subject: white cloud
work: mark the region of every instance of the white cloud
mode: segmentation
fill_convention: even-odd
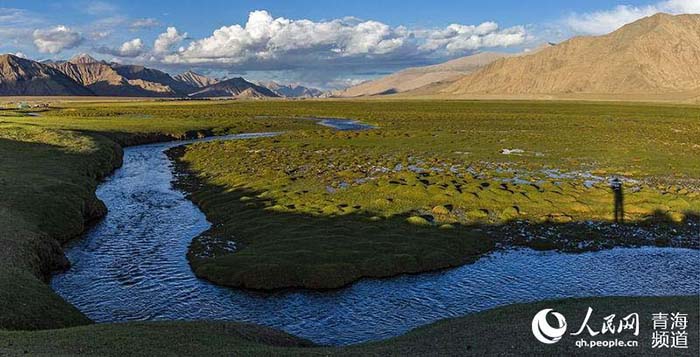
[[[503,30],[494,22],[487,22],[477,26],[455,24],[443,29],[419,29],[413,30],[403,27],[393,27],[377,21],[364,21],[350,17],[319,22],[304,19],[294,20],[281,17],[275,19],[266,11],[252,11],[245,26],[236,24],[219,28],[208,37],[193,41],[187,46],[164,56],[164,62],[172,64],[209,64],[239,66],[246,64],[278,66],[302,66],[311,67],[326,63],[342,63],[360,59],[375,61],[429,56],[442,51],[452,55],[490,47],[505,47],[522,44],[528,38],[524,27],[515,27]],[[155,45],[155,53],[167,53],[164,47]]]
[[[123,43],[119,49],[119,56],[124,57],[135,57],[141,54],[144,49],[144,45],[143,41],[139,38],[134,39]]]
[[[38,50],[43,53],[49,53],[53,54],[58,53],[65,49],[73,48],[79,45],[82,41],[82,37],[77,31],[73,31],[71,28],[61,25],[55,27],[42,30],[37,28],[33,33],[34,43]]]
[[[660,3],[659,8],[663,11],[679,14],[683,13],[694,14],[700,14],[700,1],[694,0],[668,0]]]
[[[0,7],[0,47],[12,45],[14,50],[19,49],[29,50],[27,45],[31,46],[33,38],[32,35],[33,31],[37,26],[41,26],[45,19],[38,14],[30,12],[26,10],[13,8],[4,8]]]
[[[153,46],[155,54],[163,54],[168,52],[176,45],[183,41],[187,37],[187,33],[179,33],[175,27],[168,27],[165,33],[161,33],[154,42],[154,46]]]
[[[425,50],[438,50],[443,48],[449,53],[457,53],[476,50],[483,48],[508,47],[523,44],[527,39],[527,32],[523,26],[517,26],[501,30],[496,22],[485,22],[479,25],[466,25],[452,24],[443,30],[427,33],[428,37],[425,43],[420,46]]]
[[[700,13],[700,0],[668,0],[645,6],[620,5],[612,9],[581,14],[573,14],[565,19],[564,22],[573,32],[581,34],[605,34],[613,31],[628,23],[633,22],[643,17],[650,16],[659,12],[664,12],[672,14],[695,13]]]
[[[133,20],[129,26],[129,28],[133,31],[139,31],[137,30],[152,28],[157,26],[161,24],[159,21],[153,18],[140,18],[140,19]]]
[[[104,46],[97,48],[97,51],[104,54],[107,54],[119,57],[127,57],[131,58],[140,56],[146,52],[145,45],[141,38],[136,38],[131,40],[127,41],[122,44],[117,48],[112,48]]]

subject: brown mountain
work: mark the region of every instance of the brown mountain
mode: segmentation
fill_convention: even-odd
[[[206,76],[201,75],[191,70],[172,77],[178,81],[186,84],[194,88],[203,88],[220,82],[216,79],[210,78]]]
[[[251,83],[240,77],[235,77],[237,78],[228,79],[206,87],[189,95],[189,96],[193,98],[218,97],[243,97],[247,98],[274,97],[280,97],[268,88]]]
[[[184,95],[194,89],[176,82],[174,89],[173,87],[174,79],[163,72],[152,70],[146,70],[141,66],[133,66],[114,64],[98,61],[86,54],[80,54],[65,62],[55,62],[48,64],[89,89],[98,96],[132,96],[139,97]],[[123,75],[129,73],[129,77]],[[155,76],[152,72],[156,72]]]
[[[370,96],[375,95],[400,93],[412,90],[428,85],[440,82],[449,82],[454,81],[485,66],[494,61],[511,55],[505,53],[485,52],[456,59],[443,63],[429,66],[409,68],[387,76],[360,84],[346,89],[335,94],[336,96],[347,97]]]
[[[700,15],[676,15],[658,14],[626,25],[614,32],[603,36],[577,37],[531,55],[498,60],[479,71],[461,78],[441,91],[442,96],[466,96],[482,94],[505,95],[594,95],[599,97],[630,98],[651,98],[656,95],[660,98],[690,98],[700,95]]]
[[[170,88],[173,94],[178,95],[186,95],[197,89],[193,87],[188,84],[176,80],[168,74],[159,70],[149,68],[139,65],[133,65],[111,64],[111,67],[120,75],[124,77],[128,80],[148,82]]]
[[[274,81],[269,81],[267,82],[262,82],[258,83],[258,84],[267,88],[276,93],[279,97],[294,98],[314,98],[322,96],[324,94],[321,90],[296,84],[281,84]]]
[[[61,95],[65,96],[84,95],[92,95],[92,92],[58,70],[43,64],[11,55],[7,54],[5,55],[0,55],[0,95],[33,96],[38,96]]]

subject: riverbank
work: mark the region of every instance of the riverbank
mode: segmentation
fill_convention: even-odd
[[[640,129],[633,132],[653,141],[646,144],[637,137],[626,137],[617,145],[625,148],[623,155],[607,160],[605,150],[592,152],[591,160],[603,161],[608,171],[619,170],[634,161],[631,174],[656,178],[664,190],[681,181],[690,182],[697,176],[697,163],[685,156],[698,132],[696,108],[683,107],[581,103],[479,103],[463,102],[438,103],[420,102],[400,103],[319,101],[294,103],[259,103],[251,102],[217,104],[147,103],[72,104],[43,113],[38,117],[4,115],[0,123],[0,184],[4,193],[0,204],[0,319],[0,329],[45,329],[90,324],[85,316],[54,294],[44,282],[49,272],[67,267],[60,244],[80,235],[90,221],[104,214],[104,207],[95,199],[94,190],[99,180],[119,164],[120,146],[204,135],[305,129],[306,140],[312,143],[320,136],[328,136],[332,131],[318,128],[312,121],[287,117],[307,118],[311,116],[365,118],[373,124],[380,123],[386,138],[405,138],[421,150],[436,148],[453,156],[465,155],[463,151],[456,153],[455,148],[465,136],[474,140],[472,154],[491,160],[553,162],[562,167],[576,167],[581,162],[571,162],[564,156],[539,157],[534,155],[530,158],[504,155],[493,148],[504,146],[517,148],[541,143],[545,149],[529,148],[534,151],[553,152],[571,145],[570,139],[549,143],[536,136],[537,123],[552,124],[550,135],[556,137],[586,123],[589,132],[600,131],[604,137],[610,121]],[[397,230],[392,242],[406,241],[406,250],[435,251],[435,260],[448,261],[473,248],[472,242],[462,243],[450,238],[455,233],[443,233],[448,239],[439,245],[415,243],[406,239],[416,232],[448,232],[416,218],[413,225],[398,214],[394,220],[386,220],[375,227]],[[369,262],[370,268],[396,272],[395,261],[422,270],[422,262],[414,262],[409,255]],[[366,146],[375,143],[362,135],[346,133],[334,138]],[[328,221],[349,223],[340,233],[356,230],[356,220],[334,214]],[[378,241],[379,258],[391,253],[392,247]],[[686,195],[694,193],[681,185],[673,188],[672,195]],[[274,208],[282,218],[289,217],[288,206]],[[227,191],[221,198],[232,198],[230,188],[222,184],[217,190]],[[659,131],[658,125],[673,126],[673,134]],[[693,207],[683,200],[667,205],[670,212],[674,205]],[[464,128],[473,120],[479,121],[479,130]],[[658,145],[658,150],[647,156],[648,145]],[[312,264],[313,252],[299,255]],[[338,207],[334,204],[331,210],[351,210],[353,206]],[[262,238],[270,226],[257,227]],[[338,270],[322,268],[321,273],[335,274]],[[378,150],[391,149],[393,146],[379,145]],[[325,250],[323,243],[309,247]],[[337,234],[328,226],[324,234]],[[237,196],[236,205],[247,200]],[[507,136],[507,142],[498,141],[503,134]],[[521,133],[531,133],[520,142]],[[371,217],[360,223],[377,221]],[[594,116],[593,122],[585,122],[589,116]],[[375,251],[371,245],[364,250]]]
[[[225,355],[251,356],[260,355],[299,356],[403,356],[467,355],[620,355],[655,356],[669,354],[680,356],[696,356],[700,349],[698,324],[700,300],[699,296],[683,297],[606,297],[558,300],[506,306],[483,312],[445,320],[416,329],[398,337],[378,342],[335,348],[315,346],[308,342],[277,331],[257,326],[224,322],[136,322],[125,324],[108,324],[33,332],[14,332],[0,331],[0,354],[9,356],[22,355],[41,355],[157,356],[206,354],[214,356]],[[550,308],[566,316],[569,327],[567,333],[576,332],[590,307],[594,309],[590,325],[598,332],[604,317],[613,314],[620,317],[633,313],[639,314],[640,328],[638,337],[627,331],[612,336],[608,334],[591,337],[585,333],[581,337],[592,340],[621,339],[638,341],[639,348],[601,348],[585,349],[576,347],[575,342],[578,336],[565,335],[559,343],[548,345],[539,342],[532,336],[531,323],[534,315],[542,309]],[[652,349],[652,313],[687,313],[688,349]]]
[[[611,114],[572,104],[559,106],[563,114],[550,112],[536,105],[500,105],[493,103],[463,103],[463,107],[425,103],[413,112],[399,112],[397,107],[365,104],[373,117],[385,109],[386,119],[367,121],[378,126],[374,130],[297,132],[271,138],[192,145],[171,150],[179,185],[209,218],[214,227],[195,239],[187,256],[197,275],[221,285],[266,290],[289,288],[337,289],[364,277],[375,278],[442,269],[468,263],[497,248],[521,246],[537,249],[582,252],[613,248],[648,246],[699,248],[700,190],[693,182],[698,173],[679,157],[681,148],[693,145],[693,139],[684,135],[700,130],[679,113],[658,120],[657,108],[637,107],[634,115],[657,119],[608,119]],[[613,195],[608,182],[615,176],[624,181],[624,225],[613,221]],[[616,125],[648,138],[644,145],[626,131],[615,139],[607,137]],[[651,147],[662,146],[671,151],[651,155],[668,156],[668,162],[650,156]],[[656,120],[673,121],[674,134],[664,133]],[[607,107],[615,115],[626,116],[630,107]],[[625,155],[610,156],[624,147]],[[460,110],[474,111],[465,117]]]
[[[55,294],[46,283],[53,272],[66,269],[69,264],[63,253],[62,245],[80,236],[91,223],[101,218],[106,212],[104,204],[95,197],[95,190],[99,181],[121,165],[122,147],[141,144],[227,134],[245,130],[262,131],[273,129],[282,130],[307,127],[314,124],[303,121],[248,121],[248,117],[226,118],[232,112],[226,111],[217,116],[216,105],[208,107],[147,105],[141,104],[134,108],[122,103],[86,108],[76,105],[44,112],[40,117],[26,116],[21,113],[4,112],[0,124],[0,187],[2,191],[0,202],[0,310],[0,329],[28,330],[66,327],[92,323],[83,314]],[[209,122],[190,119],[182,115],[199,115],[211,118]],[[151,112],[145,117],[138,113]]]

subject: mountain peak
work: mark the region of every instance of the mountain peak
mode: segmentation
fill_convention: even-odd
[[[577,94],[604,96],[629,96],[634,95],[648,97],[654,95],[662,97],[666,95],[693,96],[700,88],[700,15],[679,15],[657,14],[626,25],[608,35],[576,37],[528,56],[514,57],[500,60],[475,73],[462,78],[445,89],[441,93],[451,95],[489,94],[494,95],[560,95],[569,96]]]
[[[99,61],[89,55],[85,53],[81,53],[71,58],[68,62],[75,64],[85,64],[98,63]]]
[[[0,54],[0,62],[6,63],[9,62],[15,62],[18,60],[22,60],[22,58],[14,55],[12,54]]]
[[[176,80],[196,88],[201,88],[218,83],[218,80],[199,74],[192,70],[187,71],[173,77]]]

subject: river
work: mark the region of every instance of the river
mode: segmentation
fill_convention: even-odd
[[[507,304],[555,298],[593,296],[696,295],[700,293],[700,251],[672,248],[623,248],[580,254],[535,251],[527,249],[499,251],[468,265],[445,271],[385,279],[365,279],[343,289],[322,292],[306,291],[254,292],[220,287],[195,277],[185,257],[190,241],[211,226],[202,212],[171,184],[174,178],[171,163],[163,151],[172,147],[203,140],[240,140],[276,134],[262,133],[128,147],[124,152],[124,165],[98,186],[97,195],[108,207],[109,213],[80,239],[66,247],[66,254],[72,264],[72,268],[52,278],[51,286],[61,296],[96,322],[117,322],[137,320],[191,320],[200,319],[244,321],[275,327],[321,344],[344,345],[397,336],[413,328],[441,319],[459,316]],[[327,118],[322,124],[341,129],[356,130],[357,122],[334,123]]]

